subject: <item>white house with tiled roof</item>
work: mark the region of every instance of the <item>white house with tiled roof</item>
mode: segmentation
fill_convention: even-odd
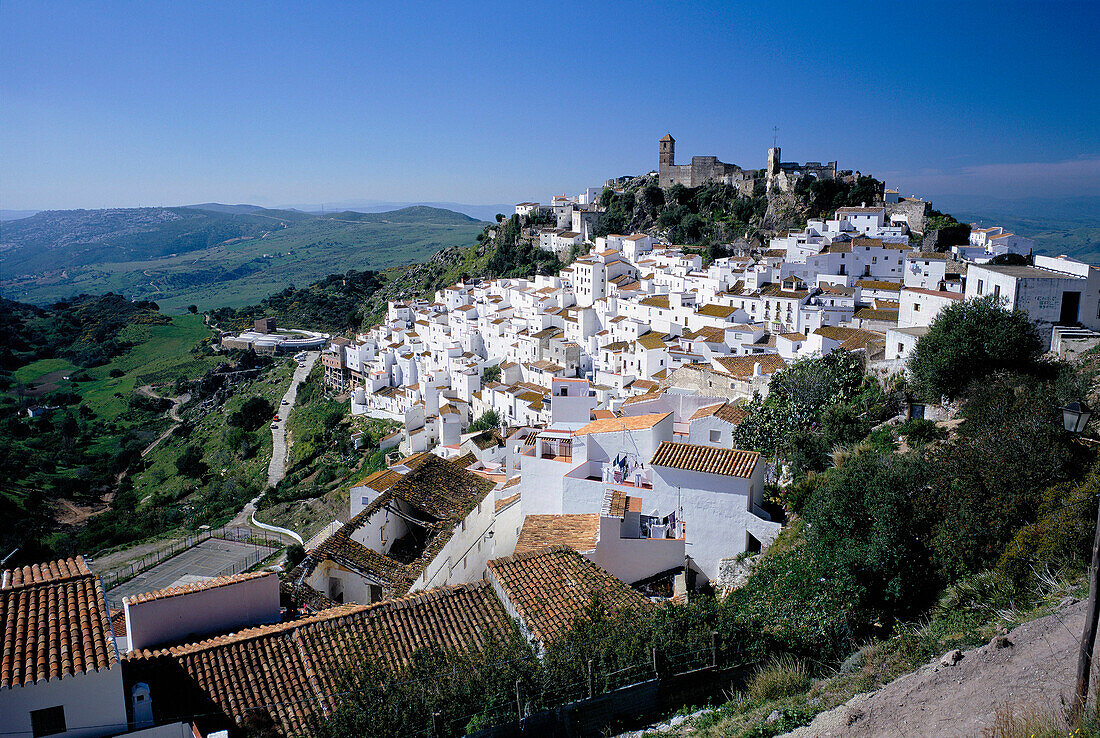
[[[0,661],[0,735],[36,738],[51,736],[86,738],[115,735],[128,731],[128,718],[119,655],[101,580],[79,557],[0,571],[0,620],[4,625],[4,645]]]

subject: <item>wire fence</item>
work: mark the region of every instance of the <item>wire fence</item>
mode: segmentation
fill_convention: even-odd
[[[521,680],[516,682],[514,703],[482,705],[472,712],[444,717],[438,712],[430,714],[429,724],[418,733],[429,737],[467,734],[484,738],[496,735],[513,735],[518,731],[537,735],[559,721],[578,729],[599,731],[617,716],[635,716],[658,710],[667,703],[689,703],[690,684],[682,698],[667,695],[657,686],[696,675],[695,691],[714,691],[717,675],[750,665],[739,645],[725,649],[720,648],[717,632],[697,640],[696,644],[684,650],[668,653],[658,646],[651,646],[648,658],[631,662],[609,671],[602,670],[589,659],[587,679],[557,683],[565,675],[559,674],[556,678],[543,674],[547,681],[525,686]],[[430,676],[427,680],[454,679],[454,672]]]
[[[105,590],[110,590],[172,558],[208,540],[217,539],[241,542],[264,547],[270,549],[278,549],[284,547],[286,543],[265,534],[258,534],[250,529],[239,527],[221,527],[197,534],[193,534],[177,540],[170,545],[126,564],[99,573]],[[258,551],[251,554],[244,560],[235,564],[223,574],[229,575],[243,572],[270,556],[273,551]],[[90,563],[94,565],[97,555],[92,558]]]

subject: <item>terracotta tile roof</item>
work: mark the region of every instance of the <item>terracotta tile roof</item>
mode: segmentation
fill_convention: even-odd
[[[667,295],[662,295],[658,296],[654,296],[642,299],[639,304],[646,306],[665,309],[669,308],[669,299]]]
[[[648,429],[653,427],[659,422],[672,414],[670,411],[665,413],[651,414],[635,416],[598,419],[591,422],[574,432],[575,437],[589,434],[622,431],[628,431]]]
[[[0,689],[112,667],[119,661],[113,639],[110,615],[99,578],[89,570],[82,557],[73,558],[7,570],[0,573],[0,622],[4,623],[3,653],[0,659]]]
[[[718,418],[733,425],[738,425],[750,414],[744,409],[736,404],[727,403],[715,414]]]
[[[494,483],[468,471],[458,463],[446,460],[428,451],[405,458],[402,464],[413,468],[315,549],[309,552],[304,560],[288,574],[289,580],[296,584],[303,583],[321,562],[329,560],[382,582],[384,592],[393,596],[403,595],[450,538],[455,526],[492,491]],[[418,558],[406,564],[370,549],[353,539],[354,533],[394,500],[402,500],[414,508],[420,517],[427,516],[434,520],[426,522],[427,542]]]
[[[841,343],[841,348],[847,351],[865,350],[870,352],[873,344],[880,343],[884,346],[884,334],[862,330],[856,330],[853,335]]]
[[[747,477],[751,476],[760,457],[758,452],[710,447],[692,444],[664,441],[659,447],[650,461],[652,465],[728,476]]]
[[[641,336],[637,339],[637,343],[644,348],[649,350],[666,348],[666,344],[664,334],[651,331]]]
[[[776,354],[762,354],[756,355],[725,357],[718,357],[714,359],[725,372],[734,377],[745,378],[753,376],[756,364],[760,364],[760,371],[762,375],[770,375],[787,366],[786,362]]]
[[[861,308],[853,314],[855,319],[893,322],[897,322],[899,311],[897,310],[866,308]]]
[[[466,471],[462,467],[426,451],[425,459],[390,489],[393,495],[438,519],[462,517],[493,488],[491,483]]]
[[[233,575],[221,576],[190,584],[162,589],[125,597],[122,602],[125,604],[136,604],[183,595],[220,587],[267,576],[277,576],[276,572],[252,572]]]
[[[721,318],[727,318],[736,311],[736,307],[720,305],[711,303],[704,305],[697,310],[697,314]]]
[[[862,289],[890,291],[900,291],[902,287],[901,283],[878,280],[860,280],[857,284]]]
[[[495,512],[499,513],[504,509],[519,499],[521,495],[520,491],[509,496],[495,501]]]
[[[627,511],[634,512],[640,512],[642,501],[641,497],[635,497],[629,496],[623,489],[607,488],[605,495],[604,502],[601,514],[607,516],[623,518]]]
[[[125,615],[125,611],[122,609],[111,611],[110,620],[113,634],[116,638],[121,637],[125,637],[127,633]]]
[[[451,461],[450,462],[464,469],[478,461],[477,457],[471,450],[462,455],[448,460]]]
[[[311,735],[313,718],[334,705],[328,696],[341,691],[345,673],[364,657],[372,658],[386,668],[394,669],[408,662],[416,650],[433,645],[449,650],[483,647],[487,640],[507,635],[514,628],[490,586],[485,581],[446,587],[369,605],[340,606],[293,622],[262,626],[172,649],[128,655],[125,665],[131,679],[148,682],[161,715],[167,722],[209,712],[211,705],[240,726],[248,711],[266,705],[273,720],[285,735]]]
[[[704,406],[698,409],[688,420],[691,421],[715,415],[727,403],[721,402],[715,404]]]
[[[663,391],[650,391],[643,394],[630,397],[623,401],[622,405],[625,406],[632,405],[657,399],[664,395]]]
[[[711,343],[724,343],[725,339],[725,333],[724,329],[716,326],[703,326],[689,338],[692,340],[699,340]],[[685,334],[684,338],[688,338]]]
[[[499,586],[532,636],[543,643],[549,642],[571,627],[575,618],[582,617],[591,601],[597,596],[609,610],[649,608],[651,604],[647,599],[613,576],[569,547],[561,545],[513,555],[488,562],[489,575]]]
[[[539,549],[552,545],[561,544],[581,552],[591,551],[595,548],[599,525],[599,514],[530,515],[526,516],[514,550],[516,554]]]

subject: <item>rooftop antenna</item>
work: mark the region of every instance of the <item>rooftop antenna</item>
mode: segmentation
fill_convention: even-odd
[[[777,147],[777,138],[778,130],[779,130],[777,126],[773,126],[773,148]]]

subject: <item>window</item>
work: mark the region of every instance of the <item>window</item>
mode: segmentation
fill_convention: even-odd
[[[710,430],[709,434],[710,442],[715,443],[720,442],[720,436],[721,434],[719,430]]]
[[[984,290],[984,280],[978,280],[977,287],[977,293],[978,295],[982,295]]]
[[[999,298],[1000,294],[1000,286],[995,284],[993,294],[995,298]]]
[[[914,303],[913,307],[913,311],[915,312],[919,312],[920,308],[920,304],[918,303]]]
[[[30,711],[33,735],[36,738],[67,732],[63,705]]]

